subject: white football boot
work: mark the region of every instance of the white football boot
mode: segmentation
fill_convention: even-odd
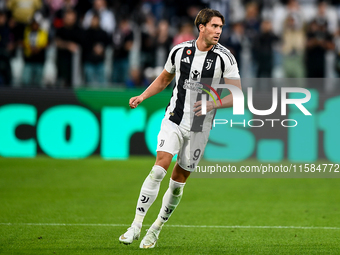
[[[142,240],[140,244],[140,248],[145,249],[150,248],[154,248],[161,230],[162,229],[156,230],[151,227],[150,227],[147,232],[146,234]]]
[[[127,245],[131,244],[134,240],[138,240],[140,236],[141,229],[135,226],[130,226],[125,233],[119,237],[119,241]]]

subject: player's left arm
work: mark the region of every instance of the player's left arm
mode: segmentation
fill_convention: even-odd
[[[230,94],[226,96],[221,99],[222,105],[219,100],[216,100],[217,105],[212,101],[207,101],[206,108],[207,106],[206,112],[208,112],[214,109],[224,108],[228,108],[233,106],[233,96],[231,91],[229,89],[230,93]],[[240,79],[232,79],[224,78],[225,84],[229,85],[233,85],[242,90],[241,86],[241,82]],[[194,104],[194,111],[196,116],[198,116],[202,115],[201,108],[201,101],[199,101]]]
[[[129,104],[130,108],[133,109],[137,107],[141,102],[150,97],[159,93],[165,89],[168,86],[175,76],[175,73],[170,73],[164,69],[162,72],[150,85],[141,95],[133,97],[130,99]]]
[[[208,101],[211,102],[209,105],[213,105],[215,109],[224,108],[228,108],[233,106],[233,96],[231,91],[229,89],[230,93],[230,94],[226,96],[221,99],[222,103],[222,106],[218,100],[217,102],[217,106],[214,105],[212,101]],[[225,82],[225,84],[229,85],[233,85],[237,87],[241,90],[242,90],[241,83],[240,79],[232,79],[224,78]]]

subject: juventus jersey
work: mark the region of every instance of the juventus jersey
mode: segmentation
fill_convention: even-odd
[[[191,40],[174,46],[169,55],[165,66],[165,70],[170,73],[175,73],[176,81],[169,104],[166,109],[165,117],[185,129],[198,132],[210,130],[216,110],[212,110],[205,115],[199,116],[195,116],[193,110],[193,106],[196,101],[200,101],[203,95],[214,95],[209,93],[215,84],[220,84],[222,78],[236,79],[240,78],[236,60],[229,50],[219,43],[215,45],[208,51],[200,51],[197,47],[196,40]],[[213,96],[217,101],[217,94]],[[221,88],[216,92],[221,93]],[[206,101],[212,100],[211,96]]]

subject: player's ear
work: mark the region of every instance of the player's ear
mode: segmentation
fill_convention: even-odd
[[[199,30],[200,32],[203,31],[203,30],[205,26],[202,24],[199,25]]]

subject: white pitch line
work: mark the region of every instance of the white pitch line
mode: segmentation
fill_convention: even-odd
[[[240,225],[231,226],[205,225],[165,225],[165,227],[189,228],[219,228],[224,229],[222,228],[229,229],[237,228],[242,229],[311,229],[332,230],[340,230],[340,227],[328,227],[306,226],[238,226]],[[0,225],[13,226],[17,225],[22,226],[81,226],[110,227],[128,227],[131,225],[127,224],[90,224],[84,223],[0,223]],[[146,226],[151,226],[149,225],[143,225]]]

